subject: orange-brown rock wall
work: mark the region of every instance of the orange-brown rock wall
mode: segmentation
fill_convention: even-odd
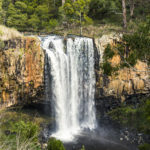
[[[139,61],[138,61],[134,68],[121,68],[114,74],[110,76],[104,75],[102,69],[96,70],[97,74],[96,94],[97,99],[98,98],[103,97],[108,97],[113,96],[111,97],[121,98],[122,102],[123,101],[125,100],[127,96],[137,94],[149,94],[150,92],[150,72],[148,71],[148,67],[146,63]],[[95,44],[100,55],[100,66],[103,62],[103,54],[107,45],[107,44],[111,44],[113,47],[113,45],[117,39],[118,41],[119,39],[120,38],[114,35],[105,35],[98,39],[95,39]],[[112,66],[117,66],[120,62],[121,58],[117,55],[116,55],[110,60],[109,61],[111,62]]]
[[[0,50],[0,107],[10,106],[10,105],[18,103],[24,103],[32,101],[30,100],[36,97],[36,95],[43,91],[44,69],[44,55],[43,51],[40,46],[40,42],[37,38],[33,37],[23,37],[25,38],[11,40],[7,41],[4,41],[4,48]]]

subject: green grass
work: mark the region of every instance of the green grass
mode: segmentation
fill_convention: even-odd
[[[45,125],[50,123],[52,121],[51,118],[48,117],[40,114],[36,111],[35,110],[23,109],[20,107],[16,108],[16,106],[14,110],[14,108],[6,109],[0,111],[0,150],[40,150],[41,148],[41,146],[39,140],[39,134],[43,128],[40,126],[43,124]]]

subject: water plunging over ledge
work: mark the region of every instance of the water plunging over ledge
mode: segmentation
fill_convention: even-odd
[[[91,130],[95,129],[97,125],[96,120],[94,103],[95,85],[94,59],[94,51],[93,40],[89,38],[81,37],[75,37],[66,39],[62,37],[53,35],[41,38],[42,43],[42,47],[45,51],[46,58],[45,69],[46,98],[46,100],[51,101],[53,113],[55,118],[56,128],[56,132],[51,136],[53,136],[64,141],[68,141],[73,140],[74,136],[84,129],[87,128]]]

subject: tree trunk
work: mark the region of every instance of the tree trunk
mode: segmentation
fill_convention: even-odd
[[[82,14],[80,10],[80,36],[82,36]]]
[[[134,0],[130,0],[130,19],[132,19],[134,14],[134,10],[135,6],[133,5],[135,5]]]
[[[123,28],[126,29],[127,28],[127,24],[126,13],[126,1],[124,0],[122,0],[122,5],[123,19]]]
[[[62,7],[65,3],[65,0],[62,0]]]
[[[16,0],[12,0],[12,3],[15,4]]]

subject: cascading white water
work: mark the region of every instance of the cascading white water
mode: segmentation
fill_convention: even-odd
[[[73,140],[74,135],[78,134],[81,130],[85,128],[94,129],[96,126],[96,121],[94,105],[95,82],[94,63],[94,51],[93,40],[89,38],[81,37],[77,37],[69,38],[65,39],[59,36],[49,36],[42,39],[42,48],[46,51],[47,62],[45,63],[46,71],[46,91],[47,97],[52,103],[54,110],[55,119],[56,123],[56,132],[52,135],[64,141]]]

